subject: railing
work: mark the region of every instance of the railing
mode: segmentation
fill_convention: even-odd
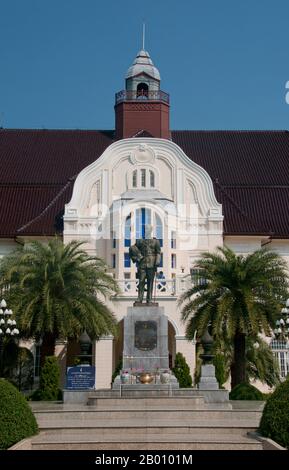
[[[155,279],[153,293],[153,298],[163,297],[168,296],[177,296],[187,290],[191,284],[190,276],[184,276],[171,279]],[[131,296],[136,297],[138,294],[138,285],[139,281],[134,279],[119,279],[117,281],[121,291],[121,296]]]
[[[123,90],[116,93],[115,98],[115,103],[117,104],[121,102],[128,101],[162,101],[168,104],[169,104],[169,94],[166,93],[160,90],[150,91],[145,90],[133,91]]]

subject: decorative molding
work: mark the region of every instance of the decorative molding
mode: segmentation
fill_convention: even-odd
[[[206,171],[190,159],[179,146],[169,140],[154,138],[140,138],[122,139],[110,145],[97,160],[80,172],[75,181],[71,200],[65,207],[64,222],[83,216],[89,202],[92,187],[100,178],[101,182],[101,204],[105,204],[110,207],[114,197],[111,186],[113,167],[114,169],[120,160],[129,158],[138,165],[143,164],[149,164],[160,159],[164,160],[172,169],[173,189],[175,203],[184,202],[181,197],[181,194],[184,189],[184,178],[186,177],[194,187],[198,202],[202,208],[202,212],[206,219],[212,221],[220,222],[221,226],[223,221],[222,210],[222,206],[217,201],[214,192],[212,180]],[[145,162],[141,159],[148,160]],[[179,177],[175,178],[178,173]]]
[[[99,340],[97,342],[104,340],[108,340],[112,341],[114,340],[114,336],[112,335],[109,335],[105,336],[101,336]]]
[[[160,104],[158,103],[129,103],[129,111],[152,111],[159,110],[160,108]]]
[[[155,160],[155,153],[153,148],[144,143],[142,143],[139,145],[131,152],[130,157],[131,161],[134,165],[137,164],[153,164]]]

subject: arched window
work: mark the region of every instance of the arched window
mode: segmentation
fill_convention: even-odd
[[[142,98],[148,99],[148,85],[145,83],[139,83],[137,87],[137,98],[143,99]]]
[[[137,168],[132,171],[129,176],[130,188],[137,189],[144,189],[155,188],[156,186],[157,181],[156,177],[156,173],[154,169],[144,168]]]
[[[125,229],[124,246],[126,247],[130,247],[131,245],[131,214],[130,214],[126,217],[125,224]]]
[[[161,248],[163,245],[163,226],[162,221],[159,215],[157,214],[155,214],[155,235],[158,240],[159,240]]]
[[[145,169],[141,169],[141,187],[146,187],[146,171]]]
[[[135,188],[137,187],[137,170],[134,170],[132,176],[132,187]]]
[[[145,237],[145,226],[147,225],[151,225],[151,209],[141,208],[136,210],[136,239],[144,239]]]

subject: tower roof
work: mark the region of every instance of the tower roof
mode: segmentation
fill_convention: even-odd
[[[145,73],[151,77],[159,81],[160,81],[160,75],[159,71],[154,65],[152,61],[148,52],[143,49],[138,52],[138,53],[133,63],[129,68],[126,74],[126,79],[128,79],[136,76],[142,73]]]

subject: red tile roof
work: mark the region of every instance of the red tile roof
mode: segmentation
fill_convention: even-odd
[[[223,204],[224,224],[224,234],[240,235],[269,234],[277,238],[289,238],[289,131],[172,131],[172,140],[180,146],[191,159],[207,170],[213,180],[217,198]]]
[[[217,199],[223,204],[224,222],[224,233],[235,235],[272,235],[278,238],[289,238],[289,133],[285,131],[172,131],[172,140],[181,147],[189,157],[207,170],[213,180]],[[75,177],[84,168],[97,159],[113,141],[113,131],[47,130],[11,130],[1,129],[0,134],[0,237],[8,237],[19,235],[51,235],[62,230],[61,220],[65,204],[70,200]]]

